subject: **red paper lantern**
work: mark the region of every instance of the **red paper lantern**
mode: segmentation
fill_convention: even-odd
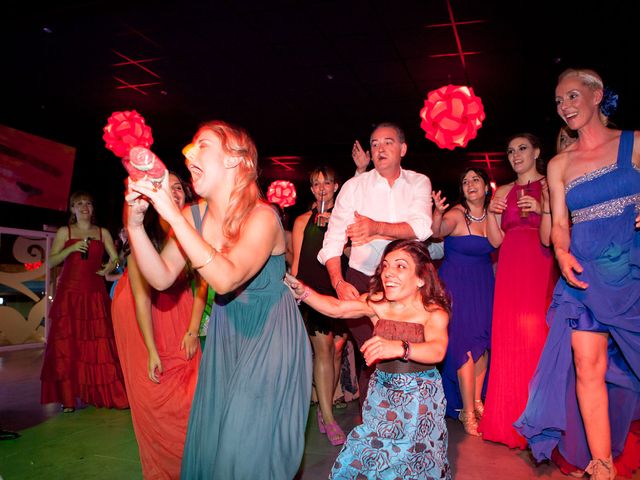
[[[285,180],[276,180],[269,185],[267,192],[267,198],[269,202],[277,204],[284,208],[294,205],[296,200],[297,194],[294,184]]]
[[[441,148],[446,148],[452,150],[457,147],[465,147],[469,141],[477,136],[477,132],[485,118],[485,113],[481,99],[475,96],[471,87],[448,85],[429,92],[424,102],[424,106],[420,111],[421,127],[426,133],[426,138],[433,141]]]

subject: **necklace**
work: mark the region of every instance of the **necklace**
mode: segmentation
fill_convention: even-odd
[[[485,209],[480,217],[476,217],[467,211],[464,212],[465,217],[470,221],[475,222],[481,222],[485,219],[487,214],[486,209]]]

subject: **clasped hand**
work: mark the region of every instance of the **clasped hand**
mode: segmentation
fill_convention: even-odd
[[[144,216],[150,204],[152,204],[157,213],[170,224],[181,216],[181,212],[173,200],[169,187],[169,176],[166,170],[161,183],[151,182],[148,178],[133,182],[131,178],[127,178],[127,190],[125,198],[128,208],[127,223],[129,227],[138,227],[143,226]]]
[[[367,243],[374,239],[374,238],[378,233],[378,223],[368,217],[361,215],[356,211],[354,214],[354,223],[347,226],[347,235],[350,239],[353,246],[359,246]]]

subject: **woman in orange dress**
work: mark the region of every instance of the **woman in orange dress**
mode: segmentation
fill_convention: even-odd
[[[205,300],[200,298],[194,303],[188,275],[184,271],[169,289],[159,291],[152,289],[140,273],[134,257],[130,254],[125,272],[116,287],[112,308],[114,328],[128,395],[130,400],[132,419],[139,450],[144,479],[177,479],[180,475],[180,468],[191,404],[196,384],[201,353],[198,338],[198,331]],[[154,210],[147,215],[145,226],[157,249],[161,249],[169,235],[168,225],[157,217]],[[169,183],[174,201],[181,209],[185,203],[185,187],[176,175],[169,173]]]

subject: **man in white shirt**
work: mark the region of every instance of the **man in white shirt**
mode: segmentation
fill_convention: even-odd
[[[395,239],[416,239],[424,242],[431,234],[431,184],[429,178],[422,174],[401,168],[400,163],[407,150],[404,133],[400,127],[391,123],[382,123],[375,128],[370,138],[371,155],[375,169],[355,176],[344,184],[336,200],[324,239],[323,247],[318,254],[318,260],[326,266],[338,298],[345,300],[358,298],[360,294],[368,291],[369,281],[380,261],[386,245]],[[350,321],[349,326],[359,348],[372,334],[371,322],[366,318]],[[348,240],[352,243],[348,269],[344,278],[341,270],[340,257]],[[366,395],[367,383],[372,367],[361,371],[359,382],[361,405]]]

